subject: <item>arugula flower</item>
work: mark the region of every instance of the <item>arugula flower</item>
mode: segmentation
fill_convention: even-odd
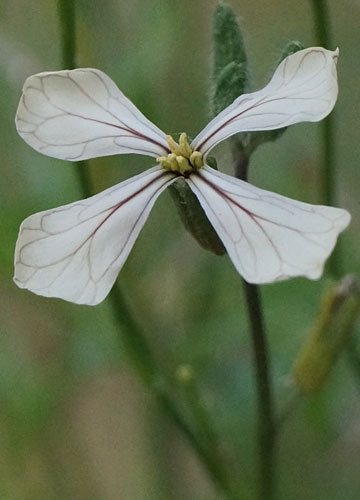
[[[306,204],[261,189],[213,169],[206,164],[207,155],[218,143],[239,132],[277,129],[300,122],[321,120],[333,109],[338,93],[336,70],[338,51],[333,52],[320,48],[308,48],[287,57],[278,67],[269,83],[260,91],[242,95],[216,117],[189,143],[186,134],[181,134],[178,144],[151,122],[128,100],[111,79],[99,70],[91,69],[40,73],[26,79],[16,118],[16,126],[21,137],[38,152],[57,158],[74,161],[115,154],[134,153],[156,157],[157,165],[92,197],[30,216],[21,225],[15,253],[15,283],[40,295],[56,297],[76,303],[92,305],[100,303],[108,294],[157,198],[172,183],[181,176],[193,191],[222,242],[237,271],[250,283],[267,283],[298,276],[316,279],[320,277],[325,261],[333,249],[338,235],[350,223],[350,215],[343,209]]]

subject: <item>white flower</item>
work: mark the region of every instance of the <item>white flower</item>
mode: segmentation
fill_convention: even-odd
[[[297,276],[315,279],[320,277],[326,259],[332,251],[338,235],[349,224],[350,216],[345,210],[299,202],[261,189],[206,166],[206,156],[216,144],[239,132],[276,129],[300,122],[321,120],[333,109],[337,96],[336,60],[339,53],[311,47],[289,56],[280,64],[268,85],[255,93],[242,95],[208,124],[190,144],[183,133],[178,144],[153,124],[124,96],[111,79],[99,70],[89,69],[41,73],[26,79],[16,118],[17,130],[23,139],[36,150],[52,157],[73,161],[114,154],[135,153],[157,157],[158,164],[145,172],[87,199],[30,216],[21,225],[15,253],[15,283],[42,296],[58,297],[75,303],[93,305],[100,303],[109,292],[158,196],[181,175],[195,194],[226,249],[237,271],[250,283],[266,283]]]

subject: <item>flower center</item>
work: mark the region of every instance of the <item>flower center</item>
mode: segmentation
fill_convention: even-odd
[[[157,158],[157,160],[164,169],[179,173],[184,176],[188,176],[193,172],[199,170],[204,165],[202,154],[198,151],[193,151],[188,141],[186,133],[181,133],[179,141],[179,145],[169,134],[166,138],[168,144],[171,151],[167,156]]]

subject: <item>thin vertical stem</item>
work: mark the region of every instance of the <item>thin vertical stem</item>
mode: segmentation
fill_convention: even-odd
[[[271,376],[270,371],[270,364],[261,299],[260,290],[258,286],[249,283],[244,280],[243,282],[246,301],[254,355],[258,413],[258,442],[259,464],[259,500],[272,500],[275,498],[276,478],[275,448],[276,442],[276,423]],[[248,173],[249,159],[239,148],[235,140],[233,142],[232,152],[235,164],[236,177],[241,179],[247,181]]]
[[[75,54],[76,56],[76,47],[75,6],[75,0],[58,0],[58,10],[60,22],[61,38],[61,46],[62,66],[66,69],[70,70],[76,68]]]
[[[217,463],[222,475],[226,478],[232,475],[227,466],[229,461],[224,459],[220,443],[209,414],[204,403],[201,400],[201,396],[199,392],[194,372],[190,366],[185,365],[181,365],[177,371],[176,378],[181,389],[195,425],[199,436],[202,436],[203,441],[208,448],[211,449],[213,460]],[[238,481],[231,480],[228,484],[234,485],[231,491],[231,498],[238,499],[245,497]]]
[[[58,0],[58,11],[60,22],[60,28],[61,34],[60,38],[61,42],[61,50],[62,68],[70,70],[76,68],[76,27],[75,23],[76,17],[75,12],[76,0]],[[90,197],[93,193],[93,191],[89,174],[89,166],[87,161],[80,161],[76,163],[76,169],[82,192],[85,197]]]
[[[259,287],[243,281],[247,304],[249,321],[251,330],[255,365],[255,374],[258,403],[258,437],[259,459],[259,474],[260,478],[259,489],[259,499],[264,500],[272,500],[275,496],[275,440],[276,436],[275,419],[273,398],[271,382],[269,356],[264,323],[261,302]]]
[[[322,203],[332,206],[336,205],[336,152],[337,148],[336,141],[336,126],[335,121],[336,115],[334,111],[322,121],[321,128],[323,149],[322,154],[321,181],[321,199]],[[313,10],[316,36],[316,42],[318,45],[328,49],[332,49],[332,41],[330,21],[330,13],[327,4],[327,0],[311,0]],[[340,248],[339,243],[329,259],[328,268],[334,278],[340,278]]]
[[[181,431],[193,448],[203,463],[215,484],[226,493],[230,500],[239,498],[233,494],[227,476],[220,463],[215,459],[211,449],[202,442],[188,424],[171,397],[172,386],[168,378],[164,374],[153,357],[145,337],[131,313],[119,288],[116,284],[110,292],[110,299],[115,317],[119,326],[123,344],[130,359],[139,376],[154,394],[160,405],[164,411]],[[58,8],[61,30],[62,60],[63,68],[72,69],[76,66],[76,37],[75,14],[75,0],[58,0]],[[93,193],[88,167],[88,162],[82,161],[76,163],[76,170],[83,197],[90,197]]]
[[[336,115],[333,111],[323,122],[322,126],[323,144],[322,188],[322,199],[325,204],[332,205],[337,205],[336,192],[336,177],[335,173],[336,163],[337,140],[336,131]],[[327,0],[311,0],[313,11],[317,42],[321,46],[328,48],[333,48],[330,18],[330,12],[328,7]],[[341,268],[341,240],[340,238],[328,262],[328,268],[332,276],[337,279],[342,277]],[[357,381],[360,380],[360,359],[356,350],[353,345],[355,341],[348,343],[347,347],[349,364]]]
[[[317,41],[325,48],[330,49],[331,40],[330,25],[330,15],[327,6],[327,0],[311,0],[313,8],[315,25]]]

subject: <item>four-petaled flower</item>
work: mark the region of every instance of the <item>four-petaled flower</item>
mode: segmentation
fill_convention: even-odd
[[[349,224],[350,216],[345,210],[299,202],[258,188],[208,167],[206,156],[218,143],[239,132],[276,129],[300,122],[321,120],[333,109],[337,96],[336,62],[338,53],[319,48],[308,48],[288,57],[279,65],[269,84],[260,91],[240,96],[206,126],[189,145],[185,134],[181,135],[179,145],[151,122],[124,96],[111,79],[99,70],[89,69],[41,73],[26,79],[16,118],[17,130],[23,139],[36,150],[52,157],[73,161],[124,153],[136,153],[156,157],[158,164],[145,172],[89,198],[30,216],[22,223],[16,247],[14,280],[16,284],[40,295],[57,297],[80,304],[96,305],[109,293],[157,197],[181,175],[196,196],[227,251],[237,271],[250,283],[266,283],[302,275],[315,280],[320,277],[324,263],[334,247],[338,234]]]

